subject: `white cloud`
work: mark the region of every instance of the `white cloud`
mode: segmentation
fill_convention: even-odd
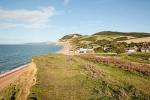
[[[50,19],[49,18],[56,15],[57,14],[55,8],[51,6],[47,7],[42,7],[38,9],[34,10],[20,9],[15,10],[7,9],[0,7],[0,28],[12,28],[16,27],[31,28],[39,28],[48,26],[48,23]]]
[[[65,6],[69,4],[70,0],[64,0],[64,4]]]

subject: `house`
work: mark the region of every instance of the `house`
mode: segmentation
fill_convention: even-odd
[[[126,52],[129,54],[137,52],[138,48],[131,47],[133,48],[126,48]]]
[[[139,48],[136,46],[127,48],[126,47],[126,51],[128,54],[137,52]]]
[[[84,53],[93,53],[94,51],[94,49],[90,47],[88,48],[79,48],[78,50],[74,51],[75,54]]]
[[[87,48],[80,48],[79,51],[79,53],[86,53],[87,52]]]
[[[145,52],[149,53],[150,51],[150,47],[148,48],[143,48],[142,46],[141,51],[141,52]]]
[[[128,55],[129,54],[134,53],[137,51],[134,49],[131,49],[127,50]]]
[[[103,50],[105,51],[109,48],[111,47],[104,47]]]

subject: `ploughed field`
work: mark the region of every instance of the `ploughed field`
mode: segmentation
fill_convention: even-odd
[[[97,99],[102,100],[132,100],[130,99],[149,100],[150,98],[150,68],[149,64],[143,64],[136,62],[129,62],[124,59],[111,56],[100,56],[95,54],[93,55],[74,55],[74,56],[55,54],[49,54],[49,55],[34,57],[33,56],[33,60],[36,64],[37,68],[37,82],[31,89],[30,95],[29,95],[28,99],[31,100],[88,100],[86,99],[95,100]]]

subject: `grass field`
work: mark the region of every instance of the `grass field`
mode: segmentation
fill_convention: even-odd
[[[148,64],[150,64],[150,59],[149,61],[150,55],[150,53],[135,53],[131,54],[127,54],[129,55],[125,54],[121,54],[120,58],[121,56],[121,58],[135,62],[143,63]]]
[[[150,77],[148,76],[142,75],[139,73],[130,72],[114,66],[113,64],[109,64],[99,63],[91,61],[84,59],[80,56],[71,56],[55,54],[49,54],[49,55],[34,57],[33,59],[37,66],[37,83],[32,87],[31,92],[28,98],[30,100],[89,100],[142,100],[149,100],[150,98]]]
[[[145,42],[150,42],[150,37],[145,37],[141,38],[137,38],[124,41],[125,42],[129,43],[134,42],[134,43]]]

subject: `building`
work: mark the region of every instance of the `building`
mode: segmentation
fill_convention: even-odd
[[[127,53],[129,54],[137,52],[135,49],[131,49],[127,50]]]
[[[148,48],[141,48],[141,52],[144,52],[149,53],[150,51],[150,47]]]
[[[92,48],[80,48],[74,51],[75,54],[84,53],[94,53],[94,49]]]
[[[136,46],[127,48],[126,47],[126,51],[128,54],[137,52],[139,48]]]

